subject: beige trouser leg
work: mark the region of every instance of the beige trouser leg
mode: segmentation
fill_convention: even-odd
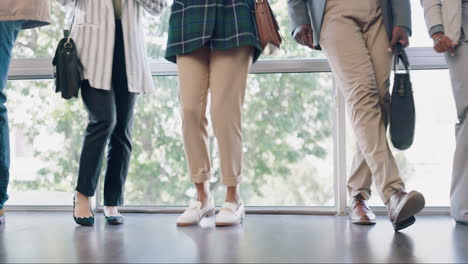
[[[404,185],[400,177],[396,162],[389,148],[386,136],[386,126],[388,111],[388,102],[389,76],[391,71],[392,55],[387,52],[389,44],[388,37],[385,29],[379,4],[380,0],[328,0],[321,35],[321,44],[328,57],[334,74],[345,97],[352,126],[356,136],[358,151],[353,162],[352,174],[348,182],[348,189],[351,196],[362,195],[368,200],[370,193],[370,186],[374,180],[378,191],[384,203],[388,201],[395,189],[404,189]]]
[[[191,180],[195,183],[201,183],[209,179],[210,175],[209,141],[208,140],[206,110],[208,93],[211,89],[211,107],[210,111],[215,135],[218,143],[221,166],[222,183],[228,186],[237,186],[242,180],[242,152],[243,147],[242,138],[241,115],[248,75],[253,56],[252,47],[242,47],[231,49],[226,51],[216,50],[204,47],[192,53],[178,56],[177,62],[179,73],[179,95],[181,104],[182,126],[184,144]]]

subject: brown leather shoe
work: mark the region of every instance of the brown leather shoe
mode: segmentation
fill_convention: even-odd
[[[366,200],[361,197],[362,196],[356,196],[358,197],[354,197],[352,203],[351,202],[350,213],[349,211],[351,221],[353,224],[364,225],[372,225],[376,224],[376,218],[375,214],[371,211],[367,205]]]
[[[389,218],[393,225],[395,231],[398,231],[408,227],[415,223],[416,220],[414,216],[418,213],[423,209],[425,205],[425,201],[424,196],[420,193],[416,191],[412,191],[408,193],[402,190],[396,190],[386,205],[387,206]]]

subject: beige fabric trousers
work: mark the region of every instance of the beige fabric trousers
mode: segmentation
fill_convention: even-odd
[[[222,178],[222,183],[228,186],[236,186],[242,182],[242,163],[243,141],[241,121],[241,115],[248,74],[253,58],[253,47],[244,46],[224,51],[203,47],[191,53],[177,56],[177,61],[179,76],[179,94],[181,106],[182,128],[186,157],[192,182],[201,183],[208,180],[211,175],[210,171],[211,167],[209,154],[208,123],[206,112],[208,93],[211,92],[211,107],[210,111],[214,133],[218,143]]]
[[[351,197],[361,195],[367,200],[371,193],[370,188],[374,181],[378,191],[383,201],[387,203],[395,189],[404,189],[404,184],[400,177],[396,162],[387,142],[386,132],[389,104],[389,79],[392,63],[392,54],[388,53],[389,42],[378,0],[328,0],[322,30],[320,42],[323,49],[327,55],[335,78],[345,98],[352,127],[355,133],[357,144],[357,152],[354,158],[350,177],[348,181],[348,190]]]

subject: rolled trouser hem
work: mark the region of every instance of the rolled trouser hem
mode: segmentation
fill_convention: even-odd
[[[191,181],[196,184],[203,183],[207,181],[211,178],[211,174],[210,172],[206,172],[206,173],[195,175],[192,174],[191,177]]]
[[[360,196],[365,200],[369,200],[371,196],[371,195],[370,191],[362,190],[352,190],[349,194],[351,198],[356,198],[354,197]]]
[[[237,177],[223,178],[221,183],[227,186],[231,187],[239,185],[242,181],[243,180],[243,176],[239,176]]]
[[[111,207],[122,206],[124,203],[120,201],[116,202],[112,201],[105,201],[104,203],[104,207],[105,206]]]
[[[78,186],[75,190],[80,193],[88,197],[92,197],[94,196],[94,192],[90,192],[86,190],[82,189],[79,187]]]
[[[400,190],[405,190],[405,187],[400,185],[395,185],[397,186],[392,186],[388,187],[386,191],[382,192],[381,195],[380,194],[382,200],[385,205],[388,203],[392,196],[395,192],[395,191]]]

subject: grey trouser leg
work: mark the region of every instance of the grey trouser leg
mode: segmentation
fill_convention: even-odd
[[[454,157],[451,190],[451,215],[458,221],[468,221],[468,164],[467,160],[468,154],[468,72],[468,43],[464,42],[456,49],[456,56],[445,55],[449,66],[454,96],[457,110],[458,122],[455,127],[456,141],[456,148]]]

